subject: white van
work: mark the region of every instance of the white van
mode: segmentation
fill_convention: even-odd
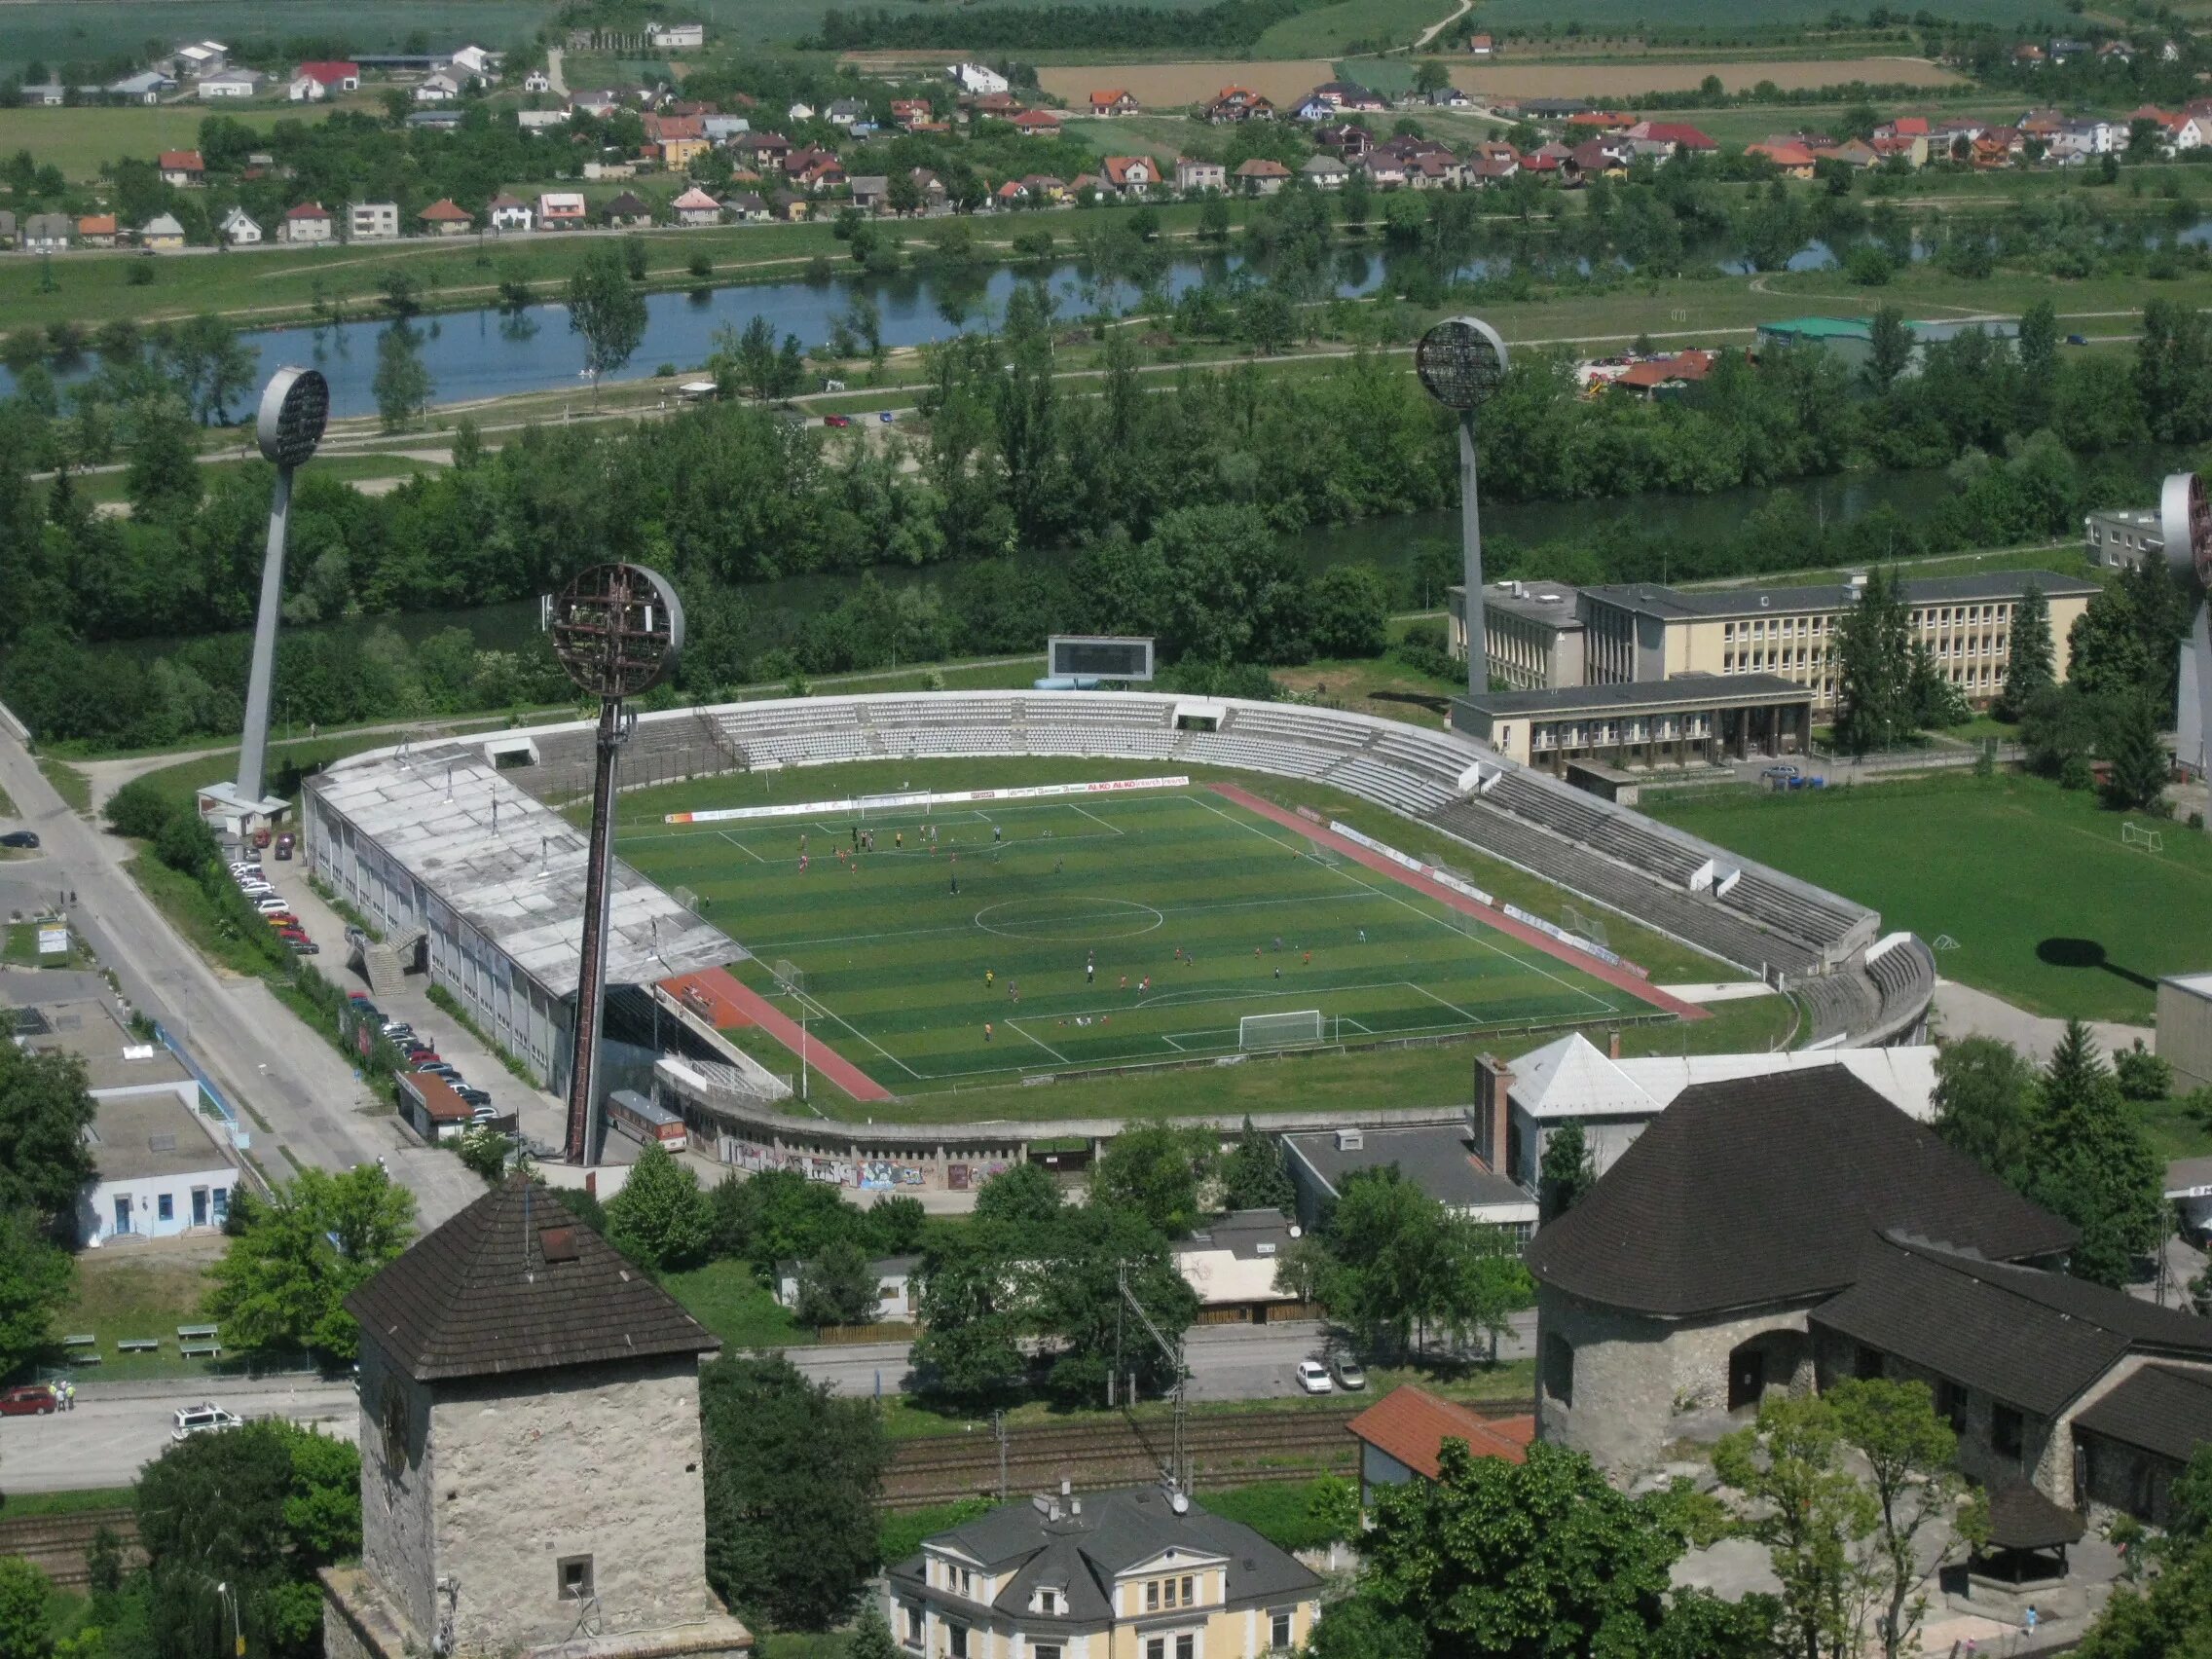
[[[195,1435],[225,1430],[242,1425],[242,1419],[212,1402],[176,1409],[173,1415],[172,1441],[183,1441]]]

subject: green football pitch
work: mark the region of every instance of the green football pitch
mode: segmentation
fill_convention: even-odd
[[[710,918],[753,953],[735,972],[754,989],[778,994],[777,968],[793,967],[811,1030],[896,1093],[1002,1080],[1018,1072],[1166,1062],[1242,1051],[1245,1015],[1288,1014],[1277,1037],[1347,1043],[1651,1014],[1636,998],[1202,788],[948,808],[926,816],[938,838],[925,842],[921,811],[810,822],[783,819],[626,828],[619,852],[658,884],[698,894]],[[874,834],[874,850],[850,859],[854,827]]]

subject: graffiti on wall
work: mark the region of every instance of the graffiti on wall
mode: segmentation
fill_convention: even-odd
[[[809,1154],[726,1138],[721,1141],[721,1160],[751,1173],[788,1170],[824,1184],[877,1190],[923,1187],[927,1182],[924,1166],[882,1161]]]

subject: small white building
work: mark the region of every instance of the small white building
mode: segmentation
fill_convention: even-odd
[[[1198,1226],[1188,1239],[1173,1246],[1175,1270],[1199,1300],[1199,1323],[1262,1323],[1309,1311],[1298,1307],[1295,1297],[1276,1286],[1277,1266],[1292,1242],[1302,1236],[1303,1230],[1274,1208],[1235,1211]]]
[[[958,85],[963,92],[975,96],[1010,92],[1011,85],[1007,77],[981,64],[966,61],[947,67],[946,76]]]
[[[179,47],[173,55],[175,73],[182,78],[198,78],[224,70],[228,66],[227,46],[209,39]]]
[[[333,237],[333,218],[318,203],[309,202],[296,204],[286,211],[278,231],[278,240],[293,245],[330,242]]]
[[[919,1271],[923,1259],[918,1253],[872,1260],[867,1267],[879,1284],[879,1300],[874,1322],[908,1323],[916,1319],[920,1293]],[[799,1279],[804,1266],[793,1259],[777,1263],[775,1299],[786,1309],[796,1309],[799,1297]]]
[[[704,22],[662,23],[649,21],[645,27],[649,46],[659,50],[684,50],[701,48],[704,44]]]
[[[200,99],[208,101],[231,100],[246,100],[262,95],[268,88],[269,78],[260,71],[236,67],[203,77],[198,81],[195,91]]]
[[[442,71],[431,74],[413,89],[413,100],[420,104],[431,104],[449,102],[459,97],[462,89],[461,80],[453,73]]]
[[[490,228],[496,232],[521,231],[526,233],[533,228],[535,213],[531,204],[511,195],[502,194],[491,200],[486,208]]]
[[[348,240],[353,241],[392,240],[399,236],[399,212],[396,203],[351,203],[348,213]]]
[[[238,1172],[198,1113],[181,1101],[174,1088],[154,1083],[144,1089],[119,1093],[95,1089],[95,1119],[90,1137],[97,1175],[79,1195],[76,1217],[78,1242],[85,1248],[101,1247],[120,1239],[171,1236],[196,1230],[220,1229],[227,1215]]]
[[[234,204],[224,216],[218,227],[218,234],[222,240],[232,246],[243,246],[259,244],[264,240],[264,233],[259,224],[240,206]]]
[[[497,77],[500,59],[498,55],[472,44],[463,47],[453,54],[449,61],[450,69],[458,76],[470,77],[489,82]]]

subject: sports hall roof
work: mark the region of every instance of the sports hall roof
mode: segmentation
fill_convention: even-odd
[[[448,743],[345,760],[311,781],[308,789],[557,998],[577,990],[588,833],[498,775],[483,756],[481,744]],[[655,982],[667,977],[745,959],[745,949],[618,859],[613,864],[607,980],[610,984]]]

